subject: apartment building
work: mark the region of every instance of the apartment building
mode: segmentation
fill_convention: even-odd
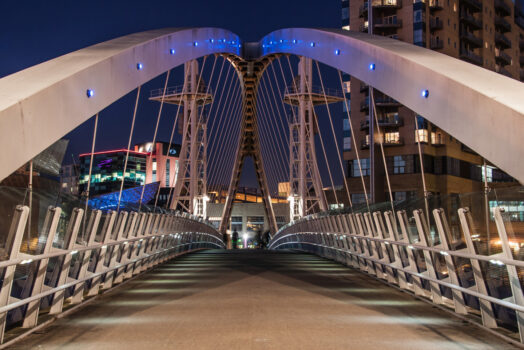
[[[375,201],[379,202],[389,199],[385,177],[386,171],[390,176],[394,200],[423,196],[423,190],[421,173],[424,168],[427,191],[436,194],[462,193],[481,191],[485,176],[490,186],[505,186],[517,184],[512,178],[487,162],[484,168],[485,160],[458,140],[380,91],[373,90],[378,123],[375,127],[374,139],[375,145],[382,141],[386,162],[384,168],[380,147],[376,146],[374,157],[370,157],[369,111],[370,107],[369,86],[354,78],[346,76],[345,88],[350,110],[355,141],[352,137],[348,120],[344,119],[344,132],[343,149],[348,168],[348,183],[355,203],[366,201],[360,177],[362,171],[369,194],[371,168],[374,167]],[[518,80],[524,81],[524,15],[521,4],[515,4],[509,0],[429,0],[423,1],[391,0],[372,0],[373,34],[387,36],[446,54],[480,66]],[[368,2],[364,0],[343,0],[342,5],[342,29],[368,32]],[[421,148],[422,163],[419,156],[418,140]],[[357,159],[357,149],[361,159],[360,168]],[[369,160],[375,158],[374,164]]]

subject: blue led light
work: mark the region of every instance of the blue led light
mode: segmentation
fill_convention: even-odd
[[[137,67],[137,70],[142,70],[143,68],[143,64],[139,62],[136,67]]]
[[[234,45],[237,43],[234,41],[232,41],[231,44]]]
[[[292,44],[296,44],[297,42],[297,40],[295,38],[292,42],[294,43]]]
[[[310,47],[314,47],[317,45],[313,42],[311,42],[310,45]]]
[[[429,96],[429,90],[425,89],[426,90],[422,90],[421,95],[423,98],[428,98]]]
[[[193,42],[193,46],[197,47],[198,46],[198,42],[194,41],[196,42]]]
[[[175,53],[175,49],[171,48],[173,49],[169,49],[171,50],[169,51],[171,55],[174,55]]]
[[[280,43],[283,43],[283,39],[280,39]]]
[[[341,51],[338,49],[336,49],[334,53],[336,54],[334,55],[340,55]]]
[[[212,38],[208,40],[212,43],[214,43],[214,39]]]
[[[373,63],[372,62],[369,66],[369,70],[375,70],[375,64]]]
[[[90,89],[89,88],[86,92],[87,97],[90,98],[94,96],[94,90]]]

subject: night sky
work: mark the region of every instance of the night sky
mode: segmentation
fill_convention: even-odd
[[[340,0],[321,1],[317,0],[276,0],[254,1],[239,0],[139,1],[134,0],[48,1],[3,1],[0,10],[0,78],[61,55],[104,41],[135,32],[166,27],[201,27],[205,26],[220,27],[233,31],[245,41],[257,41],[269,32],[286,27],[340,28]],[[97,151],[125,147],[127,143],[129,119],[132,114],[136,92],[132,92],[113,105],[101,112]],[[158,108],[154,103],[147,103],[145,98],[138,111],[137,126],[133,143],[151,141]],[[90,150],[93,125],[92,120],[65,136],[71,141],[64,163],[72,163],[72,157]],[[161,76],[144,86],[145,91],[162,86],[165,76]],[[247,164],[248,173],[242,180],[243,185],[254,186],[254,175]],[[328,72],[326,80],[329,87],[337,88],[336,72]],[[169,85],[182,85],[180,74],[174,74]],[[340,127],[342,117],[341,104],[334,115]],[[169,140],[169,132],[160,133],[158,140]],[[334,144],[327,145],[328,152],[335,157]],[[170,129],[167,123],[161,130]],[[334,175],[340,184],[341,176]],[[125,131],[121,130],[124,119]]]

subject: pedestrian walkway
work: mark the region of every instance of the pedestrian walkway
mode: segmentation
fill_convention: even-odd
[[[11,348],[16,349],[73,349],[78,350],[123,349],[127,350],[142,349],[313,349],[317,350],[338,349],[440,349],[514,349],[510,345],[479,328],[463,322],[432,306],[387,286],[357,271],[315,256],[291,252],[215,250],[201,252],[181,257],[153,270],[69,316],[59,320],[37,334],[31,335]]]

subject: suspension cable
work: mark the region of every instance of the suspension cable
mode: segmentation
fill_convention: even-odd
[[[123,171],[121,184],[120,185],[117,207],[117,213],[119,212],[120,208],[121,198],[127,169],[128,161],[132,139],[135,123],[138,105],[141,89],[141,85],[139,85],[137,90],[137,94],[135,104],[131,125],[126,153],[126,157],[125,158]]]
[[[88,175],[88,180],[87,189],[85,192],[85,198],[86,196],[85,203],[85,208],[84,213],[85,213],[83,221],[83,227],[82,240],[85,244],[85,226],[87,215],[89,198],[90,194],[90,190],[92,171],[94,155],[95,146],[97,135],[97,130],[98,124],[99,114],[98,112],[95,116],[95,121],[93,134],[91,151],[90,160],[90,165]]]
[[[419,126],[416,113],[414,115],[415,122],[416,128],[416,136],[418,148],[419,158],[421,170],[421,174],[424,194],[425,209],[426,213],[426,217],[429,223],[430,218],[429,215],[429,211],[428,196],[429,194],[427,190],[425,178],[425,172],[424,168],[423,157],[421,149],[421,145],[419,131]]]
[[[153,148],[150,153],[149,157],[152,163],[152,154],[155,147],[156,138],[159,124],[163,107],[165,97],[167,89],[168,82],[171,70],[167,70],[166,78],[163,92],[160,106],[157,118],[156,126],[155,129],[152,144],[153,144]],[[142,188],[139,204],[139,212],[141,211],[142,203],[146,185],[144,180],[144,184]]]
[[[361,162],[359,154],[355,136],[353,128],[352,121],[350,113],[350,108],[347,100],[344,95],[344,101],[348,118],[349,125],[352,138],[353,144],[356,154],[359,170],[361,180],[367,207],[369,213],[371,213],[370,209],[369,200],[365,183],[364,177],[362,171]],[[344,88],[341,71],[337,69],[342,90],[345,91]]]
[[[370,122],[376,122],[377,129],[379,136],[379,143],[381,151],[382,159],[384,165],[386,177],[387,184],[390,198],[390,202],[393,214],[394,212],[395,214],[393,197],[392,193],[390,180],[385,155],[383,143],[384,143],[385,134],[382,133],[380,127],[377,114],[373,90],[372,90],[371,97],[371,102],[373,105],[372,111],[373,116],[370,116]]]
[[[333,138],[336,148],[338,158],[340,167],[342,172],[344,183],[350,206],[351,207],[353,206],[349,190],[341,156],[339,146],[337,141],[335,132],[332,120],[331,113],[326,94],[324,85],[323,80],[319,66],[318,61],[315,61],[316,66],[318,75],[321,83],[322,90],[323,96],[324,94],[325,103],[328,114],[329,119]]]

